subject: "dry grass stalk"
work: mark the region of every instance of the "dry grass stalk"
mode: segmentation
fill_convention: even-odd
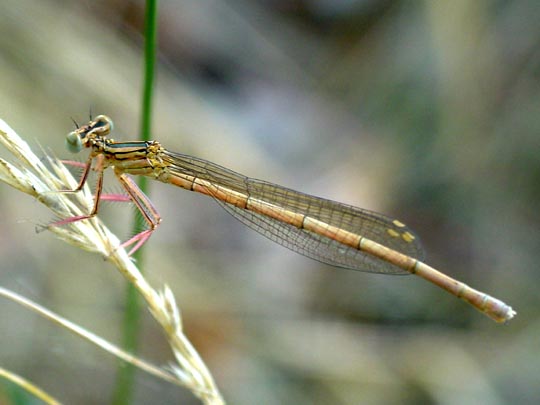
[[[158,291],[151,287],[122,247],[119,239],[96,217],[91,219],[69,223],[60,227],[53,226],[45,228],[55,233],[61,239],[72,245],[101,255],[115,266],[137,289],[143,297],[149,310],[164,330],[177,364],[171,364],[169,370],[161,370],[178,383],[187,387],[206,404],[220,404],[224,402],[207,367],[182,331],[182,325],[180,313],[171,290],[165,285]],[[52,210],[60,219],[87,214],[91,210],[93,203],[92,193],[86,185],[80,193],[57,193],[58,190],[76,188],[77,181],[60,161],[51,157],[46,157],[48,165],[35,155],[26,142],[21,139],[4,121],[0,120],[0,141],[16,159],[16,165],[0,159],[0,180],[23,192],[32,196]],[[68,327],[73,331],[82,335],[78,328]],[[89,339],[89,332],[86,338],[97,344],[97,339]],[[119,356],[117,351],[116,355],[128,361],[126,357]],[[66,327],[66,323],[58,322]]]

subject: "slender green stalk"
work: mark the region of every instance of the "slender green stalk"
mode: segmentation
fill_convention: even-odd
[[[8,381],[12,383],[14,387],[18,387],[22,390],[17,391],[6,384],[5,395],[7,401],[10,396],[13,401],[12,403],[31,403],[30,394],[39,399],[48,405],[62,405],[59,401],[28,380],[10,371],[0,367],[0,378]]]
[[[157,31],[157,0],[146,0],[145,24],[144,87],[142,102],[142,114],[140,140],[150,140],[152,101],[154,85],[154,70],[156,57]],[[138,346],[138,337],[140,322],[140,305],[137,291],[133,285],[129,283],[126,293],[126,309],[123,324],[123,348],[129,352],[136,353]],[[133,391],[135,367],[123,362],[118,367],[116,385],[113,400],[113,404],[126,404],[130,403]],[[137,261],[139,268],[144,269],[143,256],[144,249],[140,248],[134,253],[133,258]],[[134,234],[145,225],[139,214],[134,217]],[[146,178],[142,177],[138,181],[138,185],[144,193],[148,195],[148,188]]]

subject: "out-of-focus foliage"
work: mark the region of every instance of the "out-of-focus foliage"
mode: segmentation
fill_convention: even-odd
[[[157,79],[154,136],[170,149],[202,157],[254,177],[389,214],[406,222],[424,239],[428,264],[510,303],[519,313],[508,326],[496,325],[460,301],[414,277],[388,277],[334,269],[289,253],[239,225],[209,199],[159,184],[152,184],[152,198],[165,220],[147,245],[150,276],[155,283],[167,282],[175,291],[189,336],[206,361],[230,404],[531,403],[540,398],[540,300],[535,290],[540,283],[540,113],[540,9],[537,2],[472,1],[432,2],[353,0],[256,1],[164,0],[160,1],[160,63]],[[116,139],[135,139],[138,126],[142,71],[141,37],[144,6],[142,1],[3,0],[0,4],[0,116],[30,142],[67,159],[63,135],[71,130],[70,116],[83,123],[92,114],[106,113],[116,121]],[[113,341],[118,338],[123,281],[101,258],[73,250],[47,233],[34,234],[34,224],[51,221],[33,200],[0,186],[0,283],[28,296]],[[115,360],[11,304],[0,304],[0,362],[68,403],[102,403],[108,400],[115,373]],[[189,393],[140,374],[136,403],[196,403]],[[171,356],[149,316],[144,331],[143,357],[160,363]],[[123,204],[103,205],[103,216],[122,234],[132,210]]]

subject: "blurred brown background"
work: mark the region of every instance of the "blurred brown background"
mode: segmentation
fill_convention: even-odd
[[[407,223],[422,237],[429,264],[511,304],[519,314],[508,326],[498,325],[455,298],[415,277],[390,277],[335,269],[289,252],[240,225],[210,199],[153,181],[150,194],[165,221],[146,246],[147,270],[153,285],[170,284],[183,313],[186,332],[205,360],[229,404],[531,404],[540,398],[540,301],[538,297],[540,246],[540,7],[538,1],[493,1],[257,0],[162,0],[159,4],[160,61],[157,76],[153,133],[169,149],[201,157],[254,177],[391,215]],[[115,139],[133,139],[138,135],[142,70],[143,1],[4,0],[0,4],[0,116],[33,145],[65,158],[64,135],[73,128],[70,117],[84,123],[90,114],[106,113],[116,121]],[[35,224],[51,221],[50,214],[34,200],[0,184],[0,284],[30,298],[114,342],[119,342],[125,282],[103,258],[74,249],[47,232],[35,234]],[[0,304],[0,365],[28,378],[69,404],[108,403],[115,377],[116,359],[6,300]],[[138,373],[136,403],[198,403],[188,391]],[[149,315],[145,314],[141,353],[144,358],[162,364],[172,359],[164,339]],[[125,237],[127,219],[133,211],[120,204],[107,204],[101,211],[108,224]],[[0,401],[7,400],[6,385],[0,385]]]

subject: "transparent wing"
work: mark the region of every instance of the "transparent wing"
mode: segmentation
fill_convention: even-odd
[[[306,194],[274,184],[244,176],[208,161],[189,156],[166,151],[163,159],[170,165],[169,169],[172,175],[185,174],[208,181],[215,185],[247,195],[251,198],[268,202],[284,209],[311,217],[330,225],[365,237],[406,255],[422,260],[424,255],[420,242],[412,230],[399,222],[378,213]],[[322,235],[302,229],[256,212],[236,207],[215,197],[217,202],[238,220],[271,240],[284,246],[300,254],[331,265],[355,270],[379,273],[400,274],[409,274],[403,269]]]

